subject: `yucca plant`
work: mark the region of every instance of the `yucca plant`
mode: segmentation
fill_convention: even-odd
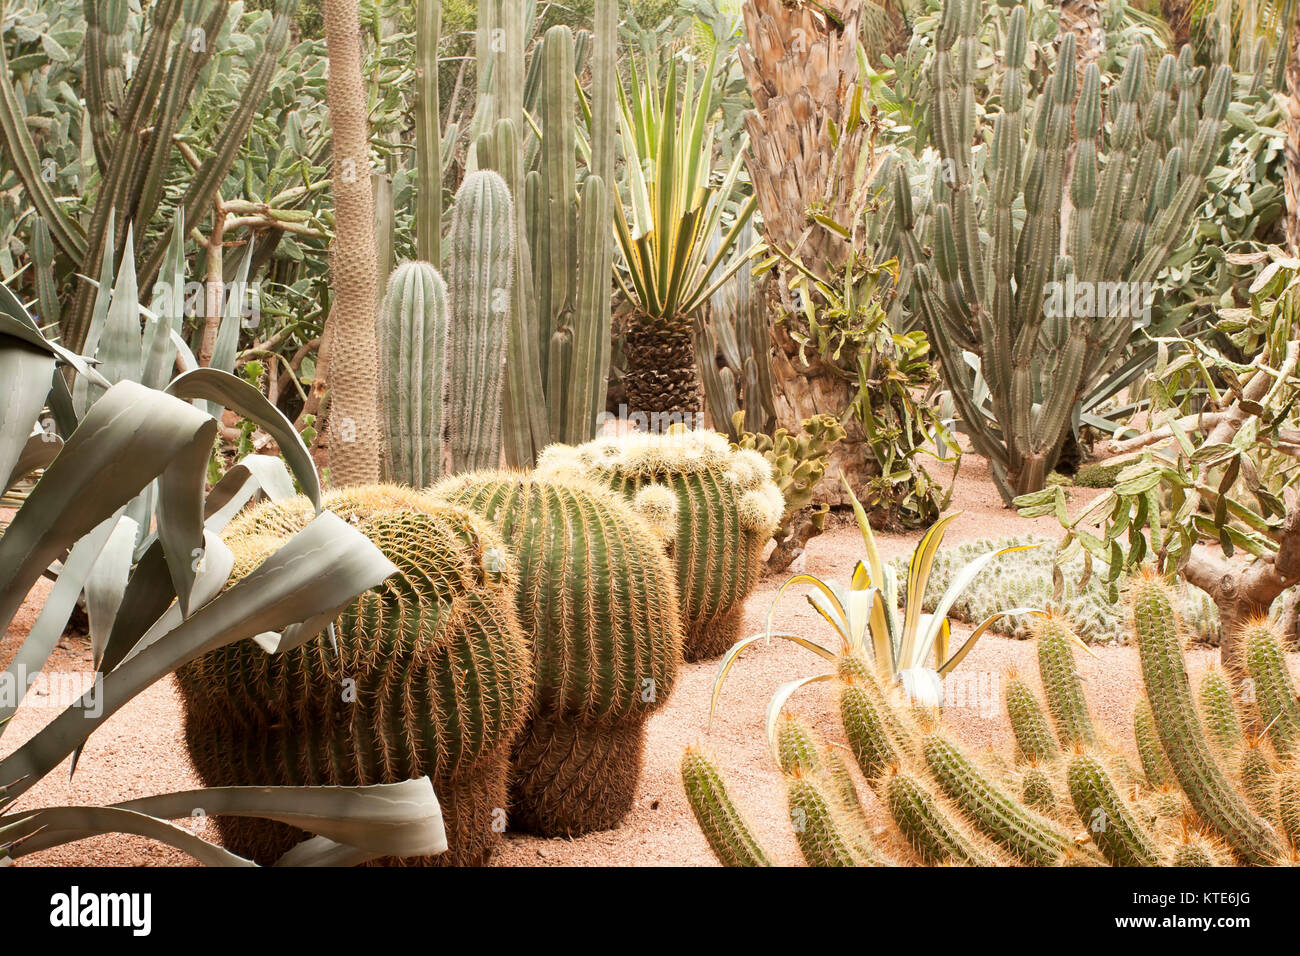
[[[227,787],[165,794],[104,806],[60,806],[12,810],[14,803],[69,756],[75,761],[92,733],[136,695],[180,666],[218,647],[251,638],[272,655],[300,646],[319,633],[351,599],[385,581],[396,569],[358,530],[320,506],[320,482],[307,449],[288,421],[250,384],[217,369],[193,369],[154,389],[125,378],[113,384],[79,356],[47,340],[20,300],[0,285],[0,376],[6,399],[0,407],[0,482],[5,490],[37,468],[45,469],[0,538],[0,630],[6,629],[38,580],[58,567],[56,579],[31,630],[1,678],[22,692],[0,707],[0,734],[20,704],[30,678],[44,668],[80,594],[109,608],[108,625],[91,637],[96,673],[91,689],[26,742],[0,759],[0,866],[29,854],[101,833],[122,832],[148,836],[212,865],[251,865],[248,861],[169,822],[202,808],[205,814],[266,817],[315,833],[277,861],[287,865],[356,863],[382,856],[441,854],[447,845],[439,806],[427,777],[379,787]],[[297,482],[315,505],[315,518],[242,580],[228,587],[234,557],[219,535],[223,525],[243,504],[259,493],[293,495],[293,481],[277,458],[273,469],[246,459],[208,491],[205,477],[219,422],[200,405],[226,406],[258,422],[276,440]],[[95,392],[82,415],[76,412],[64,372],[89,380]],[[133,551],[135,525],[126,512],[153,489],[139,526],[150,532],[137,560]],[[52,429],[31,427],[47,404],[69,424],[62,441]]]
[[[631,91],[620,90],[621,138],[626,165],[628,193],[626,204],[616,204],[615,231],[628,276],[615,272],[633,311],[626,334],[628,402],[632,409],[649,412],[694,412],[700,408],[700,389],[695,369],[692,328],[711,296],[754,256],[761,243],[739,250],[739,239],[756,206],[755,198],[739,198],[738,183],[744,159],[741,148],[720,183],[713,179],[715,55],[700,75],[688,64],[679,83],[677,59],[672,60],[663,87],[652,70],[642,79],[633,65]]]
[[[737,642],[722,658],[712,692],[711,713],[716,707],[724,680],[742,653],[756,642],[775,637],[798,644],[834,664],[847,655],[857,653],[871,658],[883,678],[902,684],[909,698],[922,705],[939,705],[942,699],[941,679],[957,667],[996,620],[1009,615],[1042,613],[1033,608],[1016,608],[999,611],[981,621],[958,650],[950,653],[951,632],[947,613],[968,585],[999,556],[1035,545],[1006,547],[979,555],[956,574],[932,613],[924,613],[922,606],[927,583],[948,526],[962,512],[953,512],[932,525],[915,548],[908,566],[906,590],[900,607],[900,589],[895,570],[881,558],[864,508],[845,481],[847,497],[851,500],[863,539],[865,559],[857,562],[847,586],[806,573],[793,575],[780,587],[769,609],[765,631]],[[839,643],[831,648],[801,635],[773,631],[774,612],[786,590],[798,586],[811,587],[806,599],[831,626]],[[768,717],[773,721],[791,695],[807,684],[834,679],[834,673],[828,672],[784,683],[773,698]],[[934,667],[925,666],[932,657]]]

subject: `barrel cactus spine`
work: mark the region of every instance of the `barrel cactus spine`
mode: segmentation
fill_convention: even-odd
[[[452,472],[498,467],[501,453],[501,406],[515,279],[515,211],[508,187],[500,175],[487,169],[468,174],[457,194],[447,246],[447,285],[451,302],[449,380],[447,420]]]
[[[537,671],[536,696],[531,717],[514,749],[512,824],[545,835],[575,835],[616,825],[631,807],[642,758],[645,721],[671,694],[681,656],[681,628],[673,576],[659,537],[625,500],[607,488],[582,479],[551,480],[518,473],[500,471],[472,473],[447,479],[429,491],[434,498],[474,510],[495,522],[518,564],[516,603],[521,626],[531,638]]]
[[[424,262],[405,262],[392,272],[378,322],[382,399],[385,476],[389,480],[417,489],[433,482],[444,474],[444,408],[449,320],[449,302],[445,282],[431,264]]]
[[[248,640],[218,650],[177,671],[184,705],[186,738],[194,763],[206,785],[355,785],[396,781],[428,773],[443,809],[450,851],[427,862],[443,865],[484,864],[500,837],[500,820],[507,807],[508,755],[527,718],[533,691],[533,663],[513,602],[514,567],[493,525],[471,512],[427,501],[410,489],[380,486],[350,489],[327,496],[325,505],[361,529],[399,569],[399,573],[349,606],[336,621],[337,651],[324,634],[285,654],[270,655]],[[314,513],[305,498],[287,503],[261,506],[236,519],[224,537],[237,558],[232,581],[254,569],[270,549],[306,524]],[[258,861],[271,861],[302,836],[283,824],[235,818],[218,819],[227,846]]]
[[[686,629],[685,657],[689,662],[716,657],[735,643],[743,617],[744,601],[760,578],[762,551],[784,512],[784,499],[771,477],[771,466],[761,454],[746,450],[733,450],[723,435],[712,432],[679,430],[662,435],[633,434],[614,439],[601,439],[579,446],[553,446],[542,454],[537,470],[543,475],[590,475],[634,500],[655,485],[670,490],[678,499],[678,521],[672,549]]]

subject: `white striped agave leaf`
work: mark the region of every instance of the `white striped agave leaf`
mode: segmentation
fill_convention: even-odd
[[[202,368],[176,378],[164,392],[128,380],[111,385],[68,436],[0,539],[0,630],[7,628],[33,585],[57,561],[63,568],[32,631],[1,678],[18,691],[0,703],[0,734],[21,702],[26,676],[40,672],[102,550],[113,546],[115,522],[148,485],[158,483],[157,532],[114,598],[107,579],[98,580],[96,599],[116,602],[118,614],[105,643],[95,649],[99,667],[91,689],[26,742],[0,760],[0,863],[102,832],[126,832],[150,836],[214,865],[249,865],[246,861],[168,822],[201,810],[206,814],[256,815],[288,823],[317,835],[290,851],[282,864],[354,863],[381,856],[438,854],[447,848],[439,805],[427,778],[374,787],[294,788],[236,787],[160,795],[103,807],[51,807],[14,811],[14,802],[71,755],[73,759],[98,727],[139,693],[190,660],[235,641],[253,638],[270,653],[281,653],[315,636],[322,622],[394,572],[394,566],[361,533],[330,512],[319,511],[320,487],[311,459],[292,427],[254,388],[226,373]],[[218,402],[256,420],[277,438],[302,490],[317,504],[318,516],[248,576],[227,588],[233,558],[217,533],[235,508],[259,489],[284,491],[292,483],[262,460],[247,460],[206,495],[205,471],[217,424],[196,402]],[[23,377],[44,399],[55,365],[13,361],[14,353],[36,352],[63,360],[32,326],[0,314],[0,362],[27,369]],[[13,414],[27,415],[38,402],[23,400],[0,405],[0,461],[21,460],[32,422],[12,423]]]
[[[926,588],[947,527],[961,512],[946,515],[928,529],[910,557],[904,606],[899,607],[899,591],[893,568],[881,558],[866,513],[846,479],[842,479],[863,536],[865,559],[857,562],[848,586],[806,573],[794,575],[780,587],[769,609],[765,632],[740,640],[722,657],[712,693],[710,716],[715,711],[725,678],[741,654],[756,642],[776,638],[793,642],[832,662],[845,654],[860,653],[871,656],[882,675],[901,685],[910,699],[926,707],[942,704],[942,679],[956,668],[997,619],[1009,615],[1042,613],[1033,607],[1002,610],[979,622],[959,650],[950,654],[951,626],[947,615],[963,591],[999,556],[1036,545],[1010,547],[987,552],[962,567],[930,613],[923,611]],[[776,606],[787,589],[797,586],[812,588],[805,598],[831,627],[837,639],[835,646],[827,646],[800,635],[772,631]],[[784,683],[772,698],[768,713],[768,731],[771,738],[780,712],[790,697],[806,684],[831,679],[831,672]]]

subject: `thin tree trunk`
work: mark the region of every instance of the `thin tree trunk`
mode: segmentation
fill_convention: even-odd
[[[327,430],[331,483],[337,487],[378,482],[380,453],[377,341],[376,337],[377,257],[365,87],[361,70],[361,38],[358,0],[324,0],[324,16],[329,64],[327,95],[333,135],[333,163],[332,186],[335,208],[335,235],[331,251],[332,306],[324,334],[329,343],[314,388],[329,387],[330,398]]]
[[[1288,245],[1293,252],[1300,251],[1300,3],[1296,3],[1296,19],[1290,31],[1290,48],[1286,73],[1288,95],[1277,97],[1284,107],[1287,136],[1285,151],[1286,165],[1284,175],[1286,210],[1286,234]]]

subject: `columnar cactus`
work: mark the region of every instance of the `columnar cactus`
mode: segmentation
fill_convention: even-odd
[[[482,170],[467,176],[458,192],[447,242],[447,285],[451,303],[449,379],[447,422],[452,471],[456,473],[499,466],[501,451],[501,404],[515,280],[515,209],[506,183],[497,172]]]
[[[495,522],[518,563],[517,610],[523,630],[531,637],[537,672],[537,690],[531,717],[515,748],[512,824],[545,835],[573,835],[614,826],[630,809],[641,764],[645,720],[669,698],[681,656],[681,632],[676,590],[661,538],[625,501],[605,487],[581,479],[549,480],[505,472],[481,472],[449,478],[430,490],[434,498],[476,511]]]
[[[1277,801],[1279,821],[1283,832],[1294,850],[1300,851],[1300,761],[1293,760],[1277,777]]]
[[[1087,701],[1074,661],[1072,646],[1077,642],[1072,633],[1068,622],[1062,618],[1050,616],[1033,620],[1029,628],[1037,640],[1039,669],[1049,709],[1061,744],[1066,747],[1082,744],[1094,744],[1096,739]]]
[[[1005,688],[1005,704],[1016,744],[1018,759],[1027,762],[1049,762],[1059,756],[1060,751],[1047,717],[1033,689],[1023,678],[1013,674],[1008,679]]]
[[[385,471],[386,479],[414,488],[425,487],[444,474],[443,428],[449,318],[449,303],[445,283],[433,266],[424,262],[405,262],[392,272],[378,322]]]
[[[1225,839],[1240,859],[1263,866],[1276,860],[1283,847],[1271,824],[1254,813],[1232,785],[1215,757],[1198,718],[1184,664],[1176,617],[1167,584],[1155,578],[1142,578],[1133,585],[1131,614],[1141,660],[1143,676],[1162,746],[1170,760],[1175,776],[1199,816]]]
[[[1161,746],[1150,704],[1144,697],[1138,704],[1134,716],[1134,732],[1136,748],[1147,782],[1152,789],[1158,790],[1173,781],[1172,768]]]
[[[1266,727],[1270,739],[1279,756],[1285,757],[1300,751],[1300,697],[1287,666],[1286,657],[1275,630],[1267,620],[1248,623],[1243,638],[1256,706],[1261,724]]]
[[[749,827],[731,800],[715,763],[700,750],[688,747],[683,756],[681,770],[685,790],[695,817],[714,854],[724,866],[772,866],[770,858],[754,837]]]
[[[393,782],[428,773],[443,808],[450,851],[427,862],[458,865],[484,864],[498,840],[507,802],[508,762],[512,745],[526,722],[533,695],[533,665],[526,637],[518,622],[513,596],[514,567],[495,528],[479,516],[395,487],[356,488],[326,496],[326,506],[359,527],[400,571],[348,607],[335,622],[336,649],[323,633],[295,650],[273,656],[249,640],[214,651],[177,671],[185,709],[185,733],[193,762],[206,785],[354,785]],[[269,551],[306,524],[314,513],[305,498],[290,503],[262,505],[235,520],[224,537],[237,558],[232,581],[255,569]],[[223,817],[218,822],[228,848],[268,863],[302,837],[283,824]]]
[[[1104,763],[1096,754],[1084,750],[1070,755],[1067,762],[1067,780],[1074,807],[1107,861],[1116,866],[1157,866],[1161,861],[1159,847],[1139,822],[1128,802],[1121,796]]]
[[[672,551],[686,628],[685,658],[690,662],[715,657],[735,643],[743,616],[744,602],[760,577],[762,550],[779,522],[785,504],[764,456],[752,451],[733,451],[724,437],[712,432],[684,430],[663,435],[630,434],[617,439],[599,440],[575,447],[551,446],[539,460],[539,475],[591,475],[633,500],[646,496],[663,498],[662,488],[676,496],[678,517]]]
[[[1003,862],[983,848],[956,824],[924,784],[911,774],[896,767],[886,772],[881,788],[891,816],[899,830],[923,862],[932,865],[952,862],[972,866],[995,866]]]
[[[1241,744],[1243,739],[1241,720],[1236,708],[1231,682],[1223,671],[1215,668],[1209,670],[1202,676],[1199,688],[1199,703],[1206,730],[1211,743],[1222,758],[1234,753]]]
[[[942,159],[943,176],[935,176],[933,213],[917,218],[904,164],[895,168],[893,213],[903,264],[911,269],[921,313],[959,412],[977,451],[985,455],[1004,499],[1041,489],[1059,457],[1081,399],[1123,359],[1136,315],[1146,310],[1145,290],[1186,237],[1217,156],[1231,93],[1232,70],[1222,65],[1202,92],[1203,69],[1195,67],[1190,50],[1177,62],[1167,55],[1148,94],[1143,46],[1131,47],[1121,81],[1112,88],[1103,127],[1100,73],[1095,63],[1078,73],[1075,35],[1064,32],[1052,75],[1036,93],[1026,73],[1026,14],[1022,5],[1010,11],[996,109],[981,122],[975,95],[984,0],[944,0],[931,70],[935,144]],[[978,370],[967,363],[970,355],[980,356]]]

